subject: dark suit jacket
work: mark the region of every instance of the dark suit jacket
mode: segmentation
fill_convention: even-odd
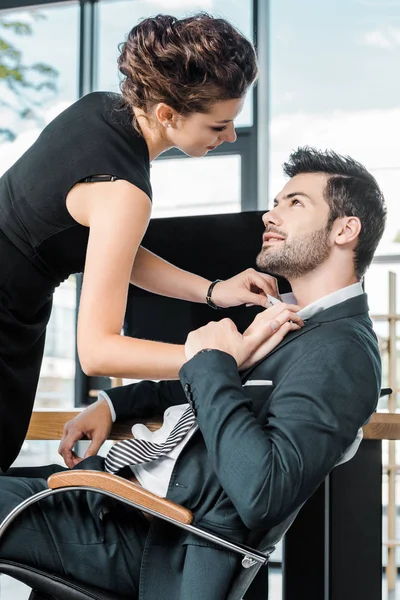
[[[381,364],[377,342],[368,313],[367,297],[363,294],[318,313],[300,330],[289,334],[265,359],[241,377],[232,356],[219,351],[198,354],[181,368],[180,382],[143,382],[108,391],[118,419],[147,417],[161,413],[169,406],[191,400],[196,410],[199,431],[191,438],[178,459],[169,485],[168,498],[193,510],[196,524],[229,538],[245,542],[249,532],[264,532],[284,519],[310,497],[354,439],[358,430],[368,419],[376,407],[381,383]],[[223,600],[239,561],[236,557],[206,541],[157,519],[152,522],[142,563],[140,599],[145,600]],[[243,380],[273,380],[273,386],[242,387]]]

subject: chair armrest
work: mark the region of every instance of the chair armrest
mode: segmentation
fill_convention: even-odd
[[[40,492],[21,503],[15,510],[16,515],[25,509],[25,505],[34,503],[36,496],[38,500],[47,495],[67,491],[69,487],[75,490],[81,488],[86,491],[91,490],[108,495],[139,509],[166,520],[188,531],[221,547],[239,554],[243,556],[242,565],[246,568],[256,563],[267,564],[269,557],[269,551],[260,552],[241,543],[222,538],[210,531],[194,526],[192,522],[194,518],[191,511],[169,500],[162,498],[127,480],[118,476],[99,471],[81,470],[76,469],[53,474],[48,479],[48,490]]]
[[[91,487],[113,493],[127,500],[140,505],[144,510],[149,509],[184,524],[191,524],[193,520],[193,515],[191,511],[175,503],[160,497],[137,485],[121,477],[100,471],[80,470],[74,470],[56,473],[52,475],[48,478],[48,488],[53,489],[75,486],[80,486]]]

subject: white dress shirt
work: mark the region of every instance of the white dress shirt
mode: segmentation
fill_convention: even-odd
[[[135,476],[143,487],[161,497],[166,496],[171,476],[178,456],[190,438],[199,427],[195,424],[180,442],[165,456],[153,461],[133,466],[131,468]],[[135,439],[142,439],[156,443],[161,443],[165,441],[188,405],[186,403],[170,407],[164,412],[162,428],[152,432],[144,424],[137,424],[132,427],[132,433]],[[362,284],[358,282],[334,292],[315,301],[298,312],[303,320],[309,319],[317,313],[363,293]],[[345,462],[354,456],[361,442],[363,435],[362,429],[360,429],[355,440],[338,462],[337,465]],[[114,422],[116,418],[115,411],[110,398],[104,391],[99,391],[99,397],[107,400]],[[295,304],[296,300],[292,293],[280,295],[283,302]],[[249,380],[245,385],[259,384],[266,385],[273,385],[272,381],[259,382]]]

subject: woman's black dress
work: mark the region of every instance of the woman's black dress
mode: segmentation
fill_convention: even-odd
[[[38,382],[43,353],[46,326],[50,315],[54,289],[71,274],[83,271],[85,260],[89,229],[75,222],[66,208],[66,197],[70,189],[78,182],[95,175],[111,175],[130,182],[142,190],[151,198],[149,154],[145,140],[134,130],[130,110],[124,106],[118,94],[95,92],[83,97],[62,113],[45,128],[35,143],[0,179],[0,468],[5,472],[18,455],[28,427]]]

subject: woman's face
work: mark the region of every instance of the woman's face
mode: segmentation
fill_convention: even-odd
[[[186,154],[193,157],[199,157],[203,156],[225,142],[234,142],[237,136],[235,132],[234,121],[237,117],[243,108],[244,98],[216,102],[212,105],[208,113],[202,113],[196,112],[187,117],[176,116],[173,120],[172,126],[167,128],[166,134],[171,145],[178,148]]]

